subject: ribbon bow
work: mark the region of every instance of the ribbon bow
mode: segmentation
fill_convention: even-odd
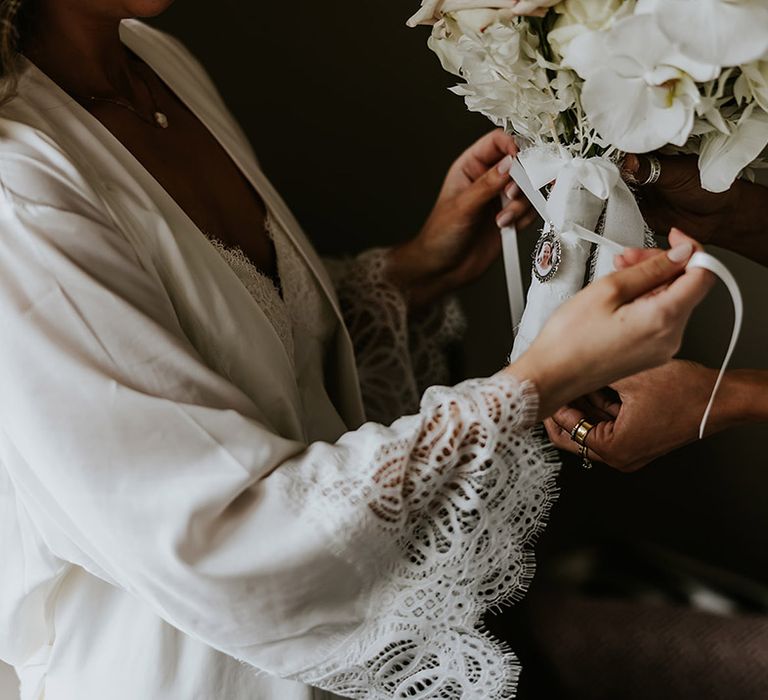
[[[611,256],[622,253],[627,247],[618,240],[611,240],[566,219],[566,202],[559,197],[559,192],[567,192],[568,183],[562,187],[555,186],[548,201],[539,190],[550,182],[576,181],[596,197],[609,202],[606,217],[611,216],[611,204],[615,197],[620,200],[612,213],[616,221],[605,229],[612,231],[614,238],[622,238],[621,220],[626,219],[629,226],[636,224],[634,213],[624,206],[628,193],[640,217],[635,198],[622,179],[616,165],[604,158],[574,158],[570,154],[551,148],[538,147],[527,149],[520,153],[510,166],[510,174],[544,221],[561,233],[569,232],[600,247]],[[738,283],[722,262],[707,253],[696,252],[686,267],[706,269],[716,275],[726,286],[731,296],[735,313],[734,324],[730,343],[700,426],[699,437],[703,438],[715,401],[739,338],[743,321],[743,300]],[[514,328],[522,314],[524,300],[517,245],[517,230],[512,227],[502,231],[505,265]],[[600,260],[595,275],[600,276]]]

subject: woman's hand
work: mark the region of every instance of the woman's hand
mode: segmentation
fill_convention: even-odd
[[[520,229],[535,221],[536,215],[528,201],[510,179],[509,166],[518,149],[513,138],[500,129],[486,135],[469,148],[451,167],[434,208],[422,230],[414,239],[391,250],[390,278],[408,294],[413,305],[422,306],[480,277],[498,257],[501,251],[499,228],[515,223]]]
[[[529,350],[515,363],[505,370],[521,380],[530,380],[537,386],[540,399],[539,418],[545,418],[574,399],[591,393],[620,379],[668,362],[679,349],[686,324],[693,310],[704,298],[715,281],[711,273],[700,269],[685,269],[696,248],[694,241],[677,230],[669,234],[673,248],[667,252],[660,251],[639,263],[604,278],[591,285],[562,306],[550,320]]]
[[[692,231],[698,241],[717,245],[734,251],[768,266],[768,216],[765,209],[768,188],[738,179],[727,192],[715,193],[704,190],[701,185],[697,156],[659,156],[661,174],[657,183],[642,188],[639,200],[645,218],[652,230],[660,232],[675,227]],[[648,159],[643,156],[627,155],[622,169],[629,180],[642,182],[647,179],[650,169]]]

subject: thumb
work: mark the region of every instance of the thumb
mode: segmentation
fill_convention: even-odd
[[[633,266],[612,275],[619,306],[626,304],[672,281],[683,272],[695,249],[693,242],[685,236],[680,242],[668,251],[661,251],[657,254]]]
[[[508,155],[495,166],[489,169],[461,193],[457,199],[457,204],[460,210],[464,213],[474,212],[484,208],[489,203],[496,200],[510,182],[510,176],[509,171],[513,161],[513,157]]]

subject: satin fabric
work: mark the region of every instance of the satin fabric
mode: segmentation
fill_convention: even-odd
[[[352,347],[328,276],[293,216],[261,171],[250,147],[202,68],[177,41],[138,22],[126,20],[121,29],[124,44],[146,61],[212,132],[247,177],[301,253],[338,320],[331,343],[317,349],[318,363],[295,371],[269,321],[222,258],[168,194],[108,130],[31,64],[26,66],[17,97],[0,110],[0,378],[0,659],[17,667],[24,700],[180,700],[199,698],[306,700],[332,696],[280,678],[319,662],[360,622],[359,580],[355,570],[329,552],[328,543],[287,512],[285,493],[269,477],[282,463],[313,458],[312,442],[335,443],[345,431],[359,427],[364,418]],[[336,460],[366,447],[371,435],[353,435],[346,446],[331,453]]]

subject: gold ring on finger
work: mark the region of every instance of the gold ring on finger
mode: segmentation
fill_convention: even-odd
[[[578,444],[582,448],[586,446],[586,439],[589,433],[596,427],[585,419],[581,419],[576,425],[571,433],[571,439]]]

